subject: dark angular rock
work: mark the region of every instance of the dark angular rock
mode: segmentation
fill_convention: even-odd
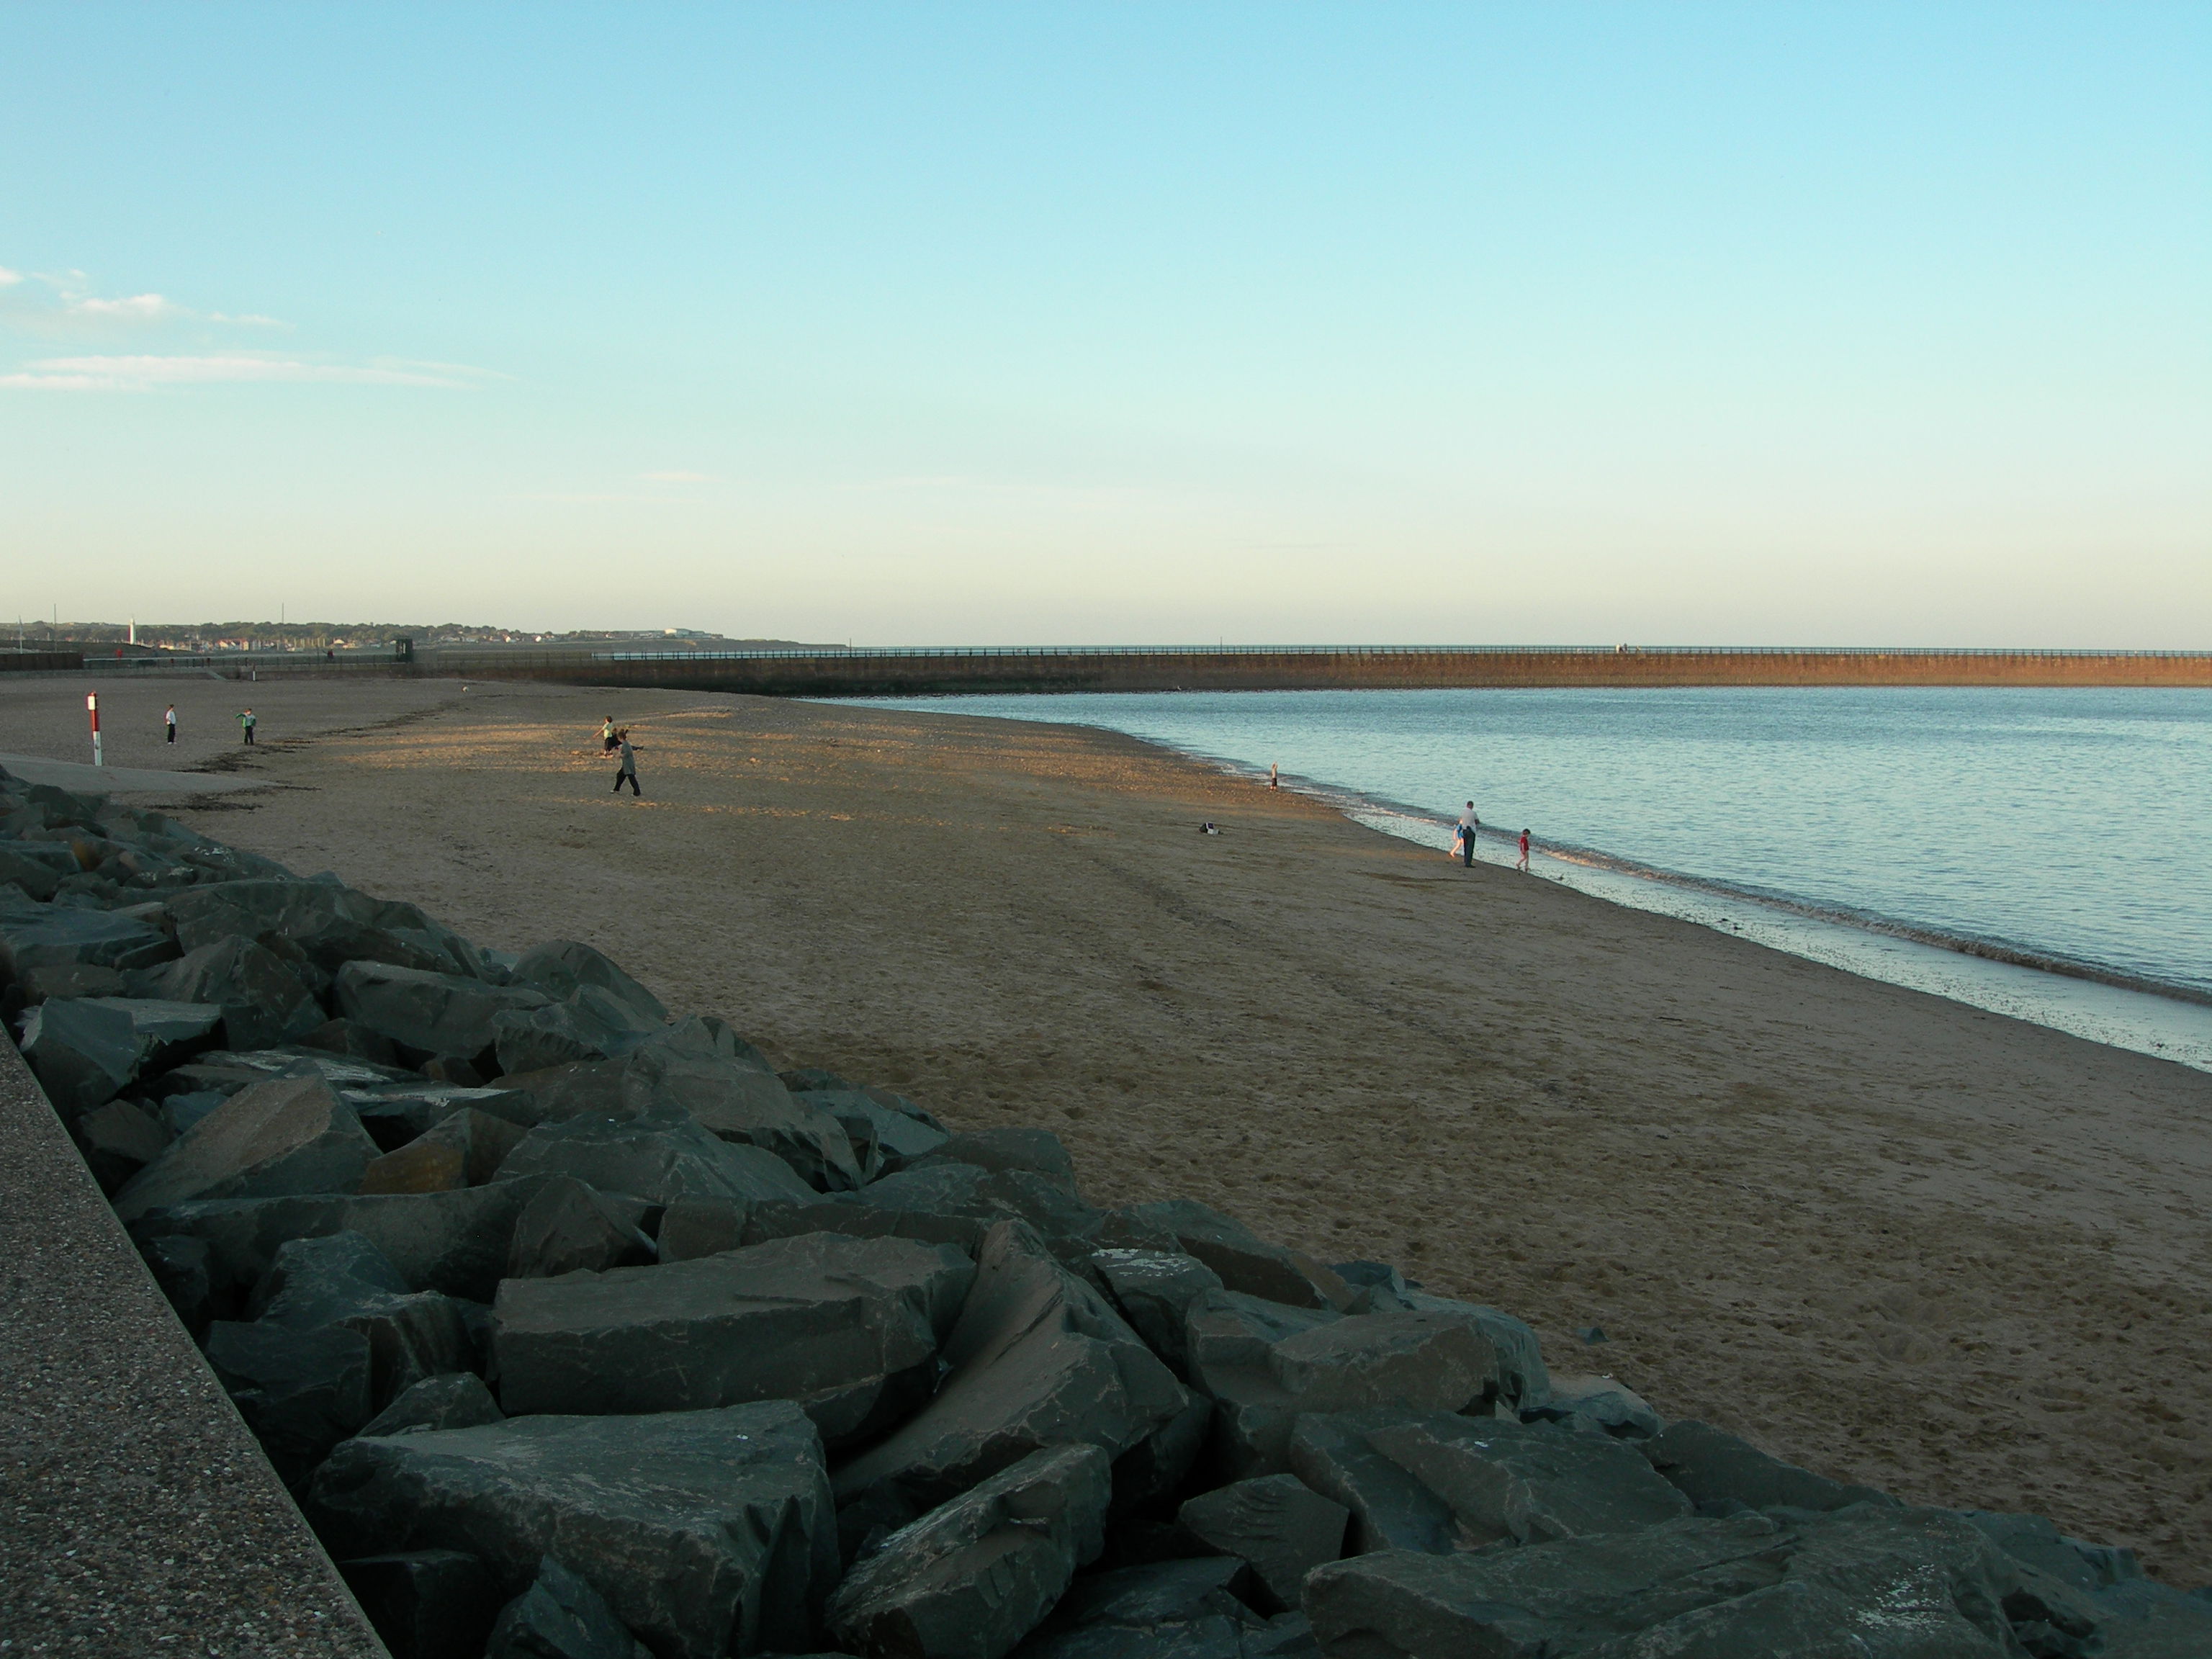
[[[140,1243],[141,1255],[180,1321],[197,1340],[202,1337],[213,1312],[208,1249],[203,1241],[172,1237],[147,1239]]]
[[[749,1206],[728,1200],[686,1198],[665,1207],[656,1238],[659,1260],[668,1262],[694,1260],[763,1241],[745,1237]],[[818,1231],[800,1227],[793,1232]]]
[[[1163,1227],[1174,1236],[1182,1249],[1211,1267],[1230,1290],[1288,1304],[1346,1310],[1352,1301],[1352,1291],[1330,1270],[1304,1254],[1262,1241],[1241,1223],[1195,1200],[1177,1200],[1130,1207],[1131,1216]]]
[[[1087,1267],[1094,1238],[1104,1213],[1083,1204],[1048,1178],[1024,1170],[987,1171],[975,1165],[942,1163],[886,1176],[863,1187],[855,1195],[856,1202],[872,1208],[969,1217],[993,1224],[1001,1218],[1020,1220],[1033,1228],[1063,1261]]]
[[[493,1047],[495,1017],[501,1012],[546,1006],[544,994],[525,987],[494,987],[476,977],[359,960],[345,963],[334,975],[332,997],[338,1013],[386,1036],[404,1054],[469,1058]]]
[[[418,1077],[408,1083],[381,1084],[369,1088],[341,1088],[341,1097],[354,1108],[365,1127],[385,1152],[398,1151],[465,1109],[481,1113],[526,1132],[538,1121],[530,1097],[501,1085],[477,1087],[428,1081]]]
[[[261,876],[198,886],[173,896],[167,904],[181,947],[187,952],[225,937],[250,938],[309,973],[311,988],[320,994],[346,963],[357,961],[474,977],[482,970],[482,958],[468,942],[432,920],[411,903],[374,899],[331,880]]]
[[[167,1126],[129,1102],[114,1100],[82,1115],[71,1126],[72,1133],[102,1191],[112,1195],[141,1169],[158,1158],[173,1138]]]
[[[835,1232],[854,1237],[904,1237],[924,1243],[952,1244],[973,1257],[993,1222],[973,1216],[941,1215],[925,1211],[873,1207],[854,1201],[822,1201],[811,1203],[764,1202],[750,1205],[744,1218],[744,1244],[820,1231]]]
[[[937,1164],[970,1164],[994,1173],[1017,1170],[1039,1176],[1073,1197],[1078,1196],[1073,1157],[1054,1133],[1040,1128],[1005,1127],[956,1133],[930,1152],[909,1161],[908,1167],[927,1167]]]
[[[426,1550],[356,1558],[337,1563],[339,1571],[393,1659],[479,1659],[501,1604],[497,1584],[474,1555],[454,1550]]]
[[[936,1351],[957,1316],[976,1269],[958,1250],[896,1239],[858,1240],[817,1233],[681,1263],[503,1283],[494,1311],[501,1404],[511,1413],[605,1413],[690,1410],[779,1397],[799,1402],[833,1447],[882,1430],[928,1396],[936,1378]]]
[[[371,1402],[380,1408],[424,1377],[465,1369],[474,1361],[475,1346],[468,1318],[457,1300],[435,1291],[410,1293],[400,1274],[363,1234],[348,1232],[288,1242],[279,1249],[275,1264],[249,1299],[248,1311],[258,1313],[262,1324],[307,1332],[342,1326],[363,1336],[371,1346]]]
[[[65,1121],[111,1100],[132,1081],[152,1046],[127,1014],[94,1000],[52,999],[31,1009],[22,1018],[21,1050],[51,1103]]]
[[[373,1413],[372,1355],[368,1338],[339,1327],[302,1332],[276,1325],[216,1321],[209,1326],[205,1352],[210,1364],[287,1486],[297,1490],[336,1444],[351,1436]]]
[[[120,996],[90,1000],[95,1005],[124,1014],[147,1044],[146,1068],[158,1068],[179,1061],[195,1053],[212,1047],[222,1012],[214,1005],[153,998]]]
[[[1618,1438],[1646,1439],[1659,1433],[1666,1425],[1641,1396],[1611,1377],[1595,1376],[1553,1376],[1544,1403],[1522,1411],[1523,1420],[1553,1422]]]
[[[220,1010],[223,1046],[229,1050],[253,1050],[303,1040],[326,1024],[323,1009],[307,983],[280,957],[249,939],[233,937],[213,941],[185,954],[163,969],[161,995],[181,1002],[216,1006]]]
[[[295,1039],[300,1046],[397,1068],[399,1054],[391,1040],[358,1022],[343,1018],[325,1021]]]
[[[500,1612],[483,1659],[650,1659],[649,1652],[630,1633],[600,1594],[550,1554],[542,1558],[538,1577],[529,1589]]]
[[[1249,1563],[1267,1597],[1260,1610],[1277,1612],[1297,1608],[1305,1577],[1316,1567],[1340,1559],[1349,1513],[1346,1507],[1311,1491],[1292,1474],[1279,1474],[1233,1483],[1187,1501],[1177,1514],[1180,1524],[1192,1537],[1222,1554],[1237,1557]]]
[[[469,1372],[448,1372],[426,1376],[406,1389],[359,1431],[362,1436],[377,1437],[472,1427],[504,1421],[504,1416],[482,1379]]]
[[[1297,1417],[1285,1456],[1291,1469],[1310,1489],[1344,1505],[1352,1514],[1345,1547],[1351,1554],[1396,1549],[1447,1554],[1457,1543],[1456,1521],[1449,1505],[1407,1470],[1370,1444],[1364,1427],[1391,1420],[1395,1413],[1310,1413]]]
[[[0,906],[0,982],[22,979],[40,970],[71,965],[100,966],[123,971],[154,966],[178,956],[178,944],[166,931],[131,916],[63,905],[25,903]]]
[[[526,1134],[524,1128],[464,1105],[446,1115],[415,1139],[371,1161],[364,1171],[360,1188],[364,1194],[441,1191],[487,1183]]]
[[[172,1094],[161,1100],[158,1108],[159,1119],[173,1140],[195,1127],[229,1097],[222,1091],[211,1090],[189,1093]]]
[[[1000,1223],[988,1234],[978,1257],[976,1279],[941,1356],[951,1370],[936,1395],[915,1417],[838,1471],[837,1492],[848,1502],[878,1487],[889,1487],[917,1511],[940,1503],[1047,1445],[1084,1442],[1116,1457],[1170,1424],[1187,1407],[1188,1393],[1096,1291],[1058,1265],[1033,1231],[1018,1223]]]
[[[1267,1659],[1267,1656],[1294,1653],[1239,1596],[1252,1578],[1244,1561],[1216,1556],[1127,1566],[1078,1578],[1047,1622],[1016,1651],[1021,1659]]]
[[[2097,1636],[2079,1642],[2073,1650],[2061,1644],[2064,1632],[2053,1632],[2059,1639],[2047,1641],[2047,1651],[2071,1657],[2074,1651],[2096,1655],[2098,1659],[2200,1659],[2212,1652],[2212,1595],[2205,1589],[2186,1593],[2143,1578],[2118,1583],[2094,1597]],[[2089,1641],[2101,1639],[2102,1646],[2089,1646]],[[2045,1658],[2033,1645],[2029,1651]]]
[[[1726,1516],[1741,1510],[1790,1509],[1828,1511],[1863,1501],[1893,1506],[1897,1501],[1872,1487],[1844,1485],[1779,1461],[1736,1437],[1692,1419],[1676,1422],[1639,1445],[1654,1468],[1686,1497],[1701,1514]]]
[[[1412,1287],[1395,1292],[1382,1285],[1369,1285],[1360,1292],[1366,1312],[1402,1311],[1425,1313],[1461,1320],[1474,1327],[1490,1343],[1498,1356],[1498,1382],[1494,1395],[1486,1402],[1518,1412],[1540,1405],[1548,1396],[1549,1379],[1535,1333],[1523,1322],[1492,1307],[1431,1295]]]
[[[830,1636],[848,1650],[871,1659],[1002,1659],[1043,1619],[1066,1589],[1077,1568],[1098,1555],[1110,1486],[1107,1456],[1094,1445],[1072,1443],[1040,1449],[892,1534],[852,1570],[830,1601],[825,1620]]]
[[[116,1212],[127,1223],[152,1211],[202,1200],[354,1192],[378,1150],[351,1111],[320,1077],[275,1078],[237,1092],[182,1136],[116,1194]]]
[[[198,1239],[207,1246],[211,1283],[218,1299],[240,1295],[269,1271],[284,1242],[353,1230],[371,1238],[411,1285],[479,1303],[490,1301],[505,1271],[511,1237],[520,1213],[545,1182],[541,1176],[447,1193],[404,1195],[311,1196],[189,1203],[150,1212],[131,1228],[141,1240],[171,1235]]]
[[[847,1191],[861,1186],[861,1174],[848,1139],[834,1115],[798,1100],[770,1073],[720,1054],[653,1042],[630,1054],[622,1064],[621,1093],[628,1112],[658,1117],[674,1111],[686,1114],[718,1137],[733,1143],[757,1146],[781,1158],[815,1191]]]
[[[132,970],[127,975],[111,968],[78,963],[67,963],[33,969],[15,981],[27,1005],[54,999],[94,999],[130,994],[137,981],[151,975],[156,981],[164,970],[161,967]]]
[[[547,1176],[515,1222],[507,1257],[507,1277],[513,1279],[546,1279],[580,1271],[596,1272],[651,1263],[659,1253],[642,1229],[651,1207],[642,1200],[623,1195],[605,1194],[570,1176]]]
[[[2006,1559],[1963,1521],[1941,1512],[1863,1506],[1789,1526],[1761,1516],[1680,1519],[1637,1531],[1576,1537],[1514,1549],[1440,1555],[1389,1550],[1322,1567],[1309,1578],[1304,1603],[1325,1653],[1390,1652],[1438,1659],[1470,1653],[1591,1655],[1593,1659],[1691,1653],[1725,1659],[1826,1659],[1851,1654],[1878,1659],[1972,1659],[2019,1653],[2001,1605],[2015,1577]]]
[[[351,1440],[338,1449],[313,1481],[307,1505],[322,1535],[339,1556],[434,1547],[465,1550],[483,1559],[507,1593],[519,1593],[536,1577],[542,1555],[553,1547],[663,1659],[707,1659],[809,1646],[820,1606],[838,1574],[835,1522],[816,1430],[796,1406],[777,1401],[706,1411],[591,1418],[531,1417],[482,1427]]]
[[[793,1091],[793,1099],[830,1114],[842,1127],[867,1181],[903,1168],[908,1164],[944,1146],[950,1139],[940,1130],[878,1102],[864,1091],[847,1087]]]
[[[59,879],[76,868],[74,858],[70,858],[67,869],[61,867],[57,860],[36,855],[46,849],[34,843],[18,843],[12,845],[0,845],[0,884],[14,884],[32,900],[44,902],[54,898]]]
[[[577,942],[556,940],[542,944],[524,953],[510,970],[511,982],[538,990],[556,1002],[565,1001],[589,987],[606,993],[644,1022],[656,1027],[666,1022],[668,1011],[653,994],[596,949]]]
[[[505,1009],[495,1015],[492,1024],[494,1046],[501,1073],[526,1073],[575,1061],[601,1060],[623,1054],[663,1027],[659,1020],[643,1018],[605,990],[587,987],[567,1000],[522,1009]]]
[[[1191,1304],[1206,1292],[1224,1288],[1218,1275],[1194,1257],[1181,1254],[1127,1249],[1106,1249],[1095,1252],[1091,1260],[1132,1327],[1177,1374],[1188,1380],[1189,1373],[1185,1320]]]
[[[687,1197],[746,1201],[770,1200],[810,1202],[816,1194],[782,1160],[756,1147],[721,1140],[689,1116],[628,1118],[586,1117],[543,1125],[528,1134],[501,1165],[501,1179],[532,1174],[566,1174],[588,1182],[603,1191],[617,1191],[663,1206]]]

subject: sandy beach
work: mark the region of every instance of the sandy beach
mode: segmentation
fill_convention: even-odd
[[[677,1009],[720,1014],[781,1058],[900,1087],[958,1127],[1036,1122],[1069,1142],[1093,1202],[1194,1195],[1325,1259],[1384,1258],[1433,1288],[1495,1303],[1536,1325],[1555,1370],[1612,1372],[1671,1417],[1702,1417],[1822,1472],[1944,1505],[2034,1510],[2080,1535],[2133,1546],[2155,1574],[2188,1586],[2212,1578],[2212,1076],[1886,986],[1490,866],[1473,870],[1351,823],[1295,793],[1267,791],[1117,734],[722,696],[375,680],[241,685],[183,680],[100,687],[112,763],[243,768],[273,788],[174,801],[179,817],[233,842],[426,908],[483,944],[509,948],[570,936],[606,950]],[[0,750],[85,759],[82,682],[12,676],[0,685]],[[634,726],[645,799],[615,799],[595,734],[604,712]],[[260,746],[242,751],[228,715],[252,702]],[[158,721],[176,700],[185,739],[166,750]]]

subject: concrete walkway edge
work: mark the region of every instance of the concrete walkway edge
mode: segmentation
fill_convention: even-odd
[[[0,1041],[0,1656],[305,1656],[384,1659],[386,1653],[331,1562],[141,1260],[12,1041]]]

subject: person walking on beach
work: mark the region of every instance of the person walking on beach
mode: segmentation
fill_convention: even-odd
[[[1270,788],[1279,788],[1279,782],[1278,768],[1275,763],[1271,763],[1270,769]]]
[[[178,727],[178,717],[174,704],[167,706],[164,717],[167,743],[173,744],[176,740]]]
[[[617,735],[612,717],[610,714],[604,722],[601,735],[603,745],[603,753],[613,753],[617,746]]]
[[[255,744],[255,732],[258,721],[252,710],[249,706],[238,717],[241,728],[243,743],[249,747]]]
[[[615,734],[619,746],[620,763],[612,793],[619,793],[626,780],[635,798],[642,798],[638,782],[635,753],[626,729]]]
[[[1518,856],[1516,867],[1518,872],[1524,873],[1529,872],[1530,832],[1525,826],[1518,837]]]
[[[1463,866],[1472,866],[1475,842],[1480,825],[1473,802],[1468,800],[1459,819],[1459,848]]]

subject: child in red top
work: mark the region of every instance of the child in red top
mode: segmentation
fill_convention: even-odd
[[[1522,872],[1528,872],[1531,836],[1525,827],[1520,833],[1518,839],[1518,858],[1515,868]]]

